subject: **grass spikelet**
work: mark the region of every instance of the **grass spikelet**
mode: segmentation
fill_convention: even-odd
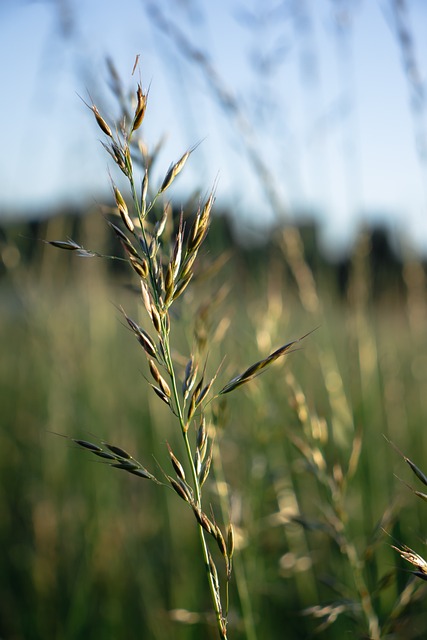
[[[93,452],[101,452],[102,448],[90,442],[83,440],[76,439],[72,439],[76,444]]]
[[[132,457],[129,453],[120,447],[104,442],[103,441],[103,445],[107,447],[110,451],[120,457],[125,459],[130,460]]]
[[[291,348],[307,336],[303,336],[284,345],[272,353],[266,358],[257,362],[246,369],[243,373],[236,376],[219,391],[219,395],[228,393],[234,390],[253,379],[263,371],[267,367],[280,357],[281,357],[288,353]]]
[[[402,544],[400,547],[391,545],[393,549],[394,549],[400,554],[402,558],[416,567],[417,571],[418,572],[414,572],[417,576],[422,578],[423,580],[427,580],[427,561],[421,556],[414,551],[406,545]]]
[[[144,94],[140,84],[138,84],[137,93],[137,101],[132,128],[132,133],[136,131],[141,125],[144,118],[147,104],[147,98],[148,94]]]
[[[186,480],[185,473],[182,465],[174,454],[168,442],[167,445],[172,465],[174,468],[177,475],[179,479],[185,482]]]
[[[404,460],[406,462],[413,472],[423,484],[427,486],[427,477],[415,463],[414,463],[405,455],[401,452],[395,444],[386,438],[385,438],[391,445],[395,450]]]
[[[190,359],[187,363],[185,370],[184,379],[182,385],[182,390],[184,401],[187,399],[189,394],[193,387],[197,377],[198,367],[194,359],[193,354]]]
[[[101,116],[99,111],[95,105],[93,105],[90,107],[94,115],[97,123],[100,128],[108,137],[112,138],[112,132],[109,126],[103,117]]]
[[[135,226],[129,214],[127,205],[117,186],[113,185],[114,194],[118,210],[123,222],[128,230],[133,233]]]
[[[186,483],[179,479],[177,481],[169,476],[167,478],[175,492],[185,501],[190,504],[194,503],[193,502],[193,498],[192,493],[190,487]]]
[[[159,190],[159,193],[163,193],[172,183],[183,168],[187,160],[190,155],[191,151],[187,151],[175,164],[171,165],[165,177]]]

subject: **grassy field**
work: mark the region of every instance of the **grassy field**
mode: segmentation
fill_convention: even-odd
[[[226,528],[230,510],[236,541],[228,626],[229,639],[310,638],[317,629],[319,638],[426,638],[425,583],[408,572],[415,569],[390,546],[405,544],[423,557],[427,508],[405,483],[423,492],[422,485],[384,435],[426,473],[427,366],[426,299],[422,269],[415,261],[404,265],[405,289],[382,300],[372,294],[368,238],[362,239],[355,252],[345,295],[339,296],[330,273],[317,272],[314,281],[292,252],[288,238],[279,237],[269,256],[255,271],[239,254],[231,254],[223,269],[208,280],[201,275],[175,308],[172,341],[176,359],[184,367],[194,343],[194,325],[199,343],[209,341],[207,369],[212,376],[225,357],[216,385],[219,390],[231,377],[287,342],[315,329],[288,357],[279,359],[265,374],[210,405],[219,451],[207,489],[217,522]],[[113,638],[176,639],[216,638],[209,596],[192,513],[173,491],[111,468],[56,433],[93,442],[108,441],[127,449],[152,472],[171,466],[166,441],[179,453],[182,445],[170,412],[146,384],[148,362],[126,326],[118,305],[143,323],[138,295],[125,286],[133,279],[128,271],[113,273],[102,260],[85,260],[36,242],[32,257],[19,263],[10,251],[0,283],[1,396],[0,503],[0,637],[6,640]],[[100,216],[86,218],[82,232],[102,247],[108,233]],[[53,220],[46,230],[48,239],[69,236],[65,223]],[[5,246],[26,249],[26,241],[11,231]],[[213,243],[208,254],[213,263],[223,250]]]

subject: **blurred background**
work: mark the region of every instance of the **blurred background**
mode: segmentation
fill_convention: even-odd
[[[400,540],[423,554],[426,510],[407,485],[421,489],[385,436],[422,468],[427,412],[426,264],[427,254],[426,4],[421,0],[284,0],[151,1],[1,0],[0,9],[2,152],[0,156],[0,548],[0,639],[7,640],[109,638],[214,638],[203,569],[194,561],[196,540],[192,518],[185,519],[180,501],[148,483],[97,464],[54,433],[122,445],[153,471],[156,459],[167,465],[166,439],[179,451],[180,442],[168,415],[145,387],[146,360],[122,326],[118,305],[144,320],[127,271],[97,259],[83,260],[42,242],[71,238],[103,254],[119,251],[101,214],[113,203],[109,171],[120,184],[88,106],[95,103],[110,124],[120,112],[114,93],[118,82],[126,95],[140,80],[150,96],[142,134],[150,152],[156,154],[151,181],[160,184],[171,162],[200,142],[168,195],[176,208],[188,211],[215,186],[215,215],[200,271],[219,258],[225,267],[208,282],[201,276],[188,291],[177,317],[176,349],[188,359],[192,340],[212,340],[212,369],[226,356],[231,376],[288,341],[318,327],[299,352],[236,395],[223,410],[220,445],[239,542],[229,628],[231,638],[295,638],[367,638],[371,622],[361,603],[360,569],[385,638],[426,638],[423,590],[390,546]]]
[[[425,74],[427,13],[423,2],[343,0],[265,2],[237,1],[205,3],[196,0],[103,2],[3,0],[0,7],[2,56],[1,81],[5,96],[1,108],[4,126],[0,179],[1,220],[31,215],[52,215],[58,207],[91,202],[109,189],[105,176],[106,165],[90,116],[79,97],[104,103],[107,115],[115,115],[108,102],[106,58],[110,58],[128,88],[135,57],[139,53],[142,84],[150,89],[151,112],[146,124],[148,142],[154,146],[162,136],[170,158],[202,140],[196,160],[179,186],[184,194],[193,184],[210,184],[217,179],[219,207],[227,211],[243,237],[264,237],[272,225],[288,220],[311,220],[319,226],[322,242],[331,256],[347,251],[362,224],[383,225],[399,245],[408,244],[423,252],[427,251],[426,192],[426,127]]]

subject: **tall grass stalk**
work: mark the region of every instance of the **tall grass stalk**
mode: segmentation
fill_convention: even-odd
[[[139,280],[140,295],[150,327],[148,331],[121,309],[126,324],[142,348],[147,360],[147,381],[153,392],[169,410],[178,424],[184,445],[180,454],[167,445],[172,474],[160,467],[155,474],[116,443],[107,442],[95,443],[84,439],[72,438],[73,442],[111,466],[173,490],[194,515],[219,638],[226,640],[229,604],[229,584],[232,574],[235,539],[233,524],[229,522],[221,527],[212,508],[208,514],[204,498],[204,485],[210,473],[212,458],[220,453],[215,444],[215,428],[208,411],[212,401],[233,391],[259,375],[271,364],[289,352],[298,340],[289,342],[249,367],[215,392],[215,385],[219,370],[208,376],[208,362],[202,360],[203,346],[196,342],[183,367],[181,357],[175,357],[172,344],[171,331],[175,317],[169,312],[193,280],[198,255],[208,233],[215,196],[213,190],[200,205],[188,225],[183,213],[175,220],[171,205],[162,198],[184,168],[196,146],[189,149],[176,161],[171,164],[159,186],[152,188],[152,158],[138,134],[146,112],[148,94],[139,82],[132,106],[126,107],[122,95],[118,95],[123,111],[120,121],[114,124],[108,122],[95,104],[87,104],[104,136],[103,146],[127,181],[130,198],[130,206],[112,177],[111,182],[117,218],[106,220],[124,249],[124,256],[104,255],[72,240],[48,240],[49,244],[84,257],[105,257],[127,263]],[[240,588],[248,638],[255,638],[246,588]],[[218,568],[213,547],[217,548],[224,567]],[[221,503],[222,520],[226,522],[227,504]],[[240,585],[244,578],[241,571]]]

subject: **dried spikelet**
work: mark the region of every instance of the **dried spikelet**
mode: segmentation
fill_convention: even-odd
[[[198,476],[201,470],[201,459],[200,452],[197,448],[194,454],[194,465],[196,472],[196,473]]]
[[[213,579],[214,585],[218,595],[219,589],[219,582],[217,570],[212,558],[211,554],[209,552],[209,568]]]
[[[395,450],[404,460],[410,467],[413,472],[423,484],[427,486],[427,476],[406,456],[402,453],[394,443],[384,436],[389,443]]]
[[[197,434],[196,445],[197,449],[200,453],[201,460],[203,461],[206,453],[207,445],[208,441],[206,425],[206,421],[203,415]]]
[[[409,547],[403,544],[399,547],[391,545],[401,556],[405,560],[412,564],[417,568],[417,572],[413,572],[415,576],[422,578],[423,580],[427,580],[427,561]]]
[[[152,384],[150,384],[150,385],[158,397],[165,403],[169,406],[171,406],[171,404],[170,397],[161,389]]]
[[[139,329],[139,331],[136,337],[137,337],[139,343],[147,354],[157,360],[157,354],[156,347],[154,343],[148,334],[144,329]]]
[[[144,330],[140,328],[138,333],[137,338],[139,342],[148,355],[157,359],[157,354],[155,345],[148,333]]]
[[[213,534],[216,540],[221,553],[225,559],[226,557],[227,559],[227,550],[224,538],[222,533],[218,525],[216,523],[215,526],[215,530]]]
[[[170,262],[166,270],[165,283],[165,298],[164,302],[166,306],[169,304],[172,299],[174,292],[174,284],[173,267]]]
[[[132,457],[130,454],[120,447],[103,442],[102,444],[108,448],[111,452],[117,455],[122,458],[130,460]]]
[[[197,397],[196,402],[196,406],[198,407],[206,398],[214,382],[215,378],[216,377],[212,378],[208,385],[205,386],[201,391]]]
[[[210,443],[209,451],[206,458],[203,463],[201,469],[199,476],[199,482],[201,487],[203,486],[209,474],[213,453],[213,442]]]
[[[128,255],[131,255],[138,258],[138,253],[123,231],[118,227],[112,223],[113,222],[108,221],[109,226],[111,227],[119,239],[123,247]]]
[[[235,538],[233,525],[230,523],[227,530],[227,554],[229,559],[231,559],[234,553],[235,543]]]
[[[70,239],[67,241],[43,241],[47,244],[49,244],[57,248],[74,251],[76,251],[76,254],[80,257],[105,257],[100,254],[94,251],[85,249],[85,248],[74,241]]]
[[[151,305],[150,316],[152,320],[153,325],[155,329],[158,334],[161,334],[162,330],[162,325],[160,315],[155,304],[153,302]]]
[[[128,176],[127,170],[126,168],[125,157],[122,151],[118,145],[113,141],[110,146],[105,145],[107,144],[102,143],[104,147],[109,154],[113,159],[117,165],[126,176]]]
[[[163,233],[168,219],[172,211],[171,203],[169,202],[164,205],[164,209],[162,217],[156,224],[154,228],[154,234],[157,239],[159,239]]]
[[[195,364],[194,356],[192,355],[186,366],[185,371],[184,378],[182,386],[182,390],[185,401],[194,385],[197,375],[198,370],[198,366],[199,365]]]
[[[196,407],[196,399],[194,394],[193,394],[190,401],[189,407],[187,413],[187,418],[188,422],[191,420],[194,415]]]
[[[167,173],[159,190],[159,194],[160,193],[164,192],[172,183],[177,176],[182,170],[187,160],[190,155],[192,150],[190,150],[183,154],[183,155],[176,163],[171,165]]]
[[[134,224],[129,214],[127,206],[124,199],[119,190],[115,185],[113,185],[114,193],[117,206],[118,209],[123,222],[129,231],[133,233],[134,229]]]
[[[190,488],[184,481],[180,480],[177,481],[169,476],[167,478],[173,488],[180,497],[185,501],[191,504],[193,503],[193,498],[192,493]]]
[[[73,251],[79,251],[84,250],[83,247],[76,242],[70,239],[71,240],[63,241],[46,241],[46,243],[57,248]]]
[[[127,175],[132,176],[133,174],[133,168],[131,154],[130,148],[128,144],[127,144],[123,147],[123,151],[126,169],[127,171]]]
[[[141,204],[140,202],[141,210],[141,215],[144,219],[145,215],[146,209],[146,200],[148,188],[148,169],[146,169],[144,175],[142,182],[141,189]]]
[[[100,115],[99,111],[95,105],[93,105],[90,107],[94,114],[97,123],[100,128],[105,134],[111,138],[112,138],[112,134],[111,130],[109,126],[102,116]]]
[[[142,299],[147,312],[151,319],[151,315],[152,301],[151,294],[148,287],[147,283],[145,281],[141,280],[141,289]]]
[[[180,268],[182,256],[182,251],[184,232],[183,218],[183,214],[181,213],[178,232],[177,232],[172,258],[170,263],[172,268],[172,275],[174,281],[178,274]]]
[[[204,382],[205,369],[204,368],[201,378],[195,388],[192,394],[191,403],[195,403],[194,404],[195,409],[197,405],[197,399],[203,386]]]
[[[128,471],[133,471],[139,468],[138,464],[131,460],[119,460],[119,461],[110,465],[111,467],[120,469]]]
[[[188,253],[192,253],[199,248],[205,238],[209,228],[211,210],[214,202],[214,194],[212,192],[202,209],[198,211],[194,222],[190,231],[187,248]]]
[[[199,228],[205,229],[208,225],[210,218],[212,208],[215,200],[215,196],[213,190],[208,198],[208,199],[202,209],[199,222]]]
[[[194,274],[190,273],[187,277],[181,280],[180,281],[177,285],[174,292],[173,297],[173,301],[174,301],[184,292],[191,280]]]
[[[258,375],[268,366],[273,362],[287,353],[296,344],[308,336],[310,332],[300,338],[292,341],[284,345],[275,351],[266,358],[257,362],[252,365],[241,374],[234,378],[219,391],[219,395],[228,393],[248,382]]]
[[[197,505],[193,504],[193,511],[197,520],[202,527],[208,532],[206,533],[212,534],[215,529],[215,527],[208,517]]]
[[[158,356],[157,351],[155,345],[153,341],[147,332],[140,327],[121,309],[122,312],[129,326],[134,333],[138,340],[141,345],[148,355],[157,360],[158,360]]]
[[[204,388],[200,388],[203,380],[203,376],[199,384],[194,392],[196,396],[196,407],[200,406],[204,400],[205,400],[209,393],[218,375],[219,367],[215,374]]]
[[[184,280],[191,274],[191,270],[195,261],[197,257],[197,252],[193,252],[193,253],[187,256],[183,262],[182,268],[180,272],[180,278]]]
[[[150,371],[153,377],[158,384],[160,388],[166,396],[171,397],[171,392],[169,387],[167,383],[161,375],[157,367],[152,359],[149,359],[149,365]]]
[[[140,84],[138,84],[137,93],[137,102],[132,129],[132,132],[137,130],[140,126],[143,120],[145,114],[147,102],[147,94],[144,94]]]
[[[84,440],[76,439],[72,439],[74,443],[78,444],[80,446],[89,450],[93,452],[101,452],[102,448],[90,442]]]
[[[407,463],[410,467],[413,472],[424,485],[427,485],[427,477],[410,459],[405,456],[404,457],[404,458]]]
[[[129,262],[134,270],[138,274],[140,278],[145,279],[147,278],[149,271],[148,263],[145,259],[141,259],[138,255],[138,257],[131,255],[129,257]]]
[[[147,479],[155,480],[155,477],[145,469],[143,468],[140,468],[131,470],[130,471],[131,474]]]
[[[113,445],[106,442],[102,442],[102,445],[106,447],[110,451],[105,451],[99,446],[85,440],[77,439],[72,439],[73,442],[86,449],[103,460],[108,462],[111,467],[120,469],[146,479],[150,479],[158,483],[158,480],[150,473],[124,449],[116,445]]]
[[[182,465],[175,455],[174,454],[169,444],[167,442],[167,445],[172,465],[179,479],[180,479],[185,482],[186,478],[185,477],[185,473]]]
[[[163,310],[163,316],[162,314],[163,321],[163,325],[166,336],[167,335],[170,333],[170,317],[168,312],[166,311],[168,310]]]
[[[117,460],[117,457],[114,455],[110,453],[104,451],[100,451],[98,452],[94,452],[97,456],[102,458],[106,460]]]

